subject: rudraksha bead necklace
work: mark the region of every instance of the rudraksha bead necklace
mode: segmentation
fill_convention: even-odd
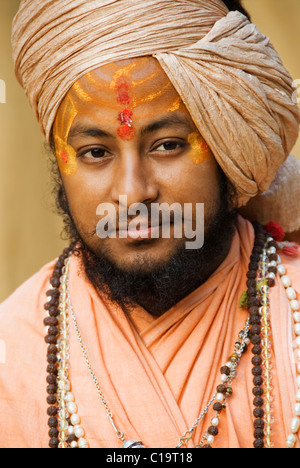
[[[181,438],[176,448],[186,445],[193,435],[196,428],[212,406],[215,414],[207,431],[196,448],[211,448],[215,437],[219,434],[218,426],[221,413],[226,407],[227,401],[232,393],[231,385],[236,375],[236,368],[242,355],[246,350],[249,343],[253,343],[252,358],[254,421],[254,448],[272,447],[272,443],[270,439],[271,421],[270,329],[269,308],[269,288],[274,286],[278,263],[280,259],[276,252],[276,243],[270,235],[266,234],[262,226],[254,222],[255,240],[247,275],[247,305],[249,316],[244,329],[240,333],[233,352],[225,366],[221,367],[221,382],[215,393],[193,425]],[[44,306],[47,316],[44,321],[47,331],[45,340],[48,345],[47,356],[47,391],[49,438],[49,447],[54,448],[88,448],[88,441],[84,438],[85,432],[81,425],[78,410],[68,377],[69,358],[68,331],[68,318],[71,314],[83,355],[105,410],[118,438],[123,442],[123,448],[144,448],[142,442],[125,440],[124,433],[118,430],[88,358],[81,336],[70,298],[68,284],[70,259],[74,249],[73,245],[63,251],[56,264],[50,282],[52,288],[47,292],[48,300]],[[291,433],[287,439],[287,447],[293,447],[296,441],[296,433],[300,425],[300,390],[298,390],[294,417],[291,423]],[[286,289],[289,289],[291,305],[294,315],[296,335],[300,336],[300,319],[299,304],[292,290],[290,282],[286,281]],[[280,265],[281,276],[285,281],[285,272]]]

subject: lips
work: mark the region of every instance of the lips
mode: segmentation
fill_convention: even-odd
[[[161,226],[161,224],[157,224],[155,225],[139,223],[142,228],[136,229],[129,229],[129,225],[123,226],[125,227],[119,226],[121,227],[117,228],[117,231],[133,231],[146,230],[152,228],[156,228]]]
[[[163,226],[167,224],[168,223],[163,222],[163,217],[161,213],[160,212],[160,216],[155,220],[159,222],[158,223],[152,224],[148,219],[143,221],[140,221],[136,224],[140,226],[139,229],[130,229],[130,223],[122,226],[123,225],[121,225],[115,229],[118,231],[128,231],[136,232],[140,230],[146,230],[152,228],[158,228]],[[174,217],[172,213],[170,215],[170,220],[168,224],[170,224],[170,225],[174,224]],[[131,224],[133,221],[135,220],[131,220]]]
[[[148,224],[148,226],[144,227],[142,226],[146,226],[141,223],[142,229],[129,229],[129,226],[127,226],[123,229],[120,228],[118,229],[119,235],[123,236],[127,238],[137,239],[141,238],[141,239],[154,237],[158,239],[160,230],[163,226],[162,224],[158,224],[154,225]],[[170,225],[173,224],[170,221]]]
[[[128,238],[138,239],[139,238],[147,238],[152,237],[156,232],[158,235],[160,226],[155,226],[157,227],[149,227],[145,229],[135,230],[128,230],[123,232],[126,233]],[[121,232],[123,231],[118,231]]]

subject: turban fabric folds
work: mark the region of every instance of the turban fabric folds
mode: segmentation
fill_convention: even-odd
[[[274,205],[276,195],[262,199],[260,194],[267,191],[274,180],[280,181],[280,173],[284,171],[285,194],[291,201],[292,219],[287,219],[286,208],[276,201],[276,221],[283,222],[286,231],[300,230],[300,212],[299,193],[290,193],[291,185],[286,175],[291,174],[300,181],[300,163],[289,155],[298,137],[300,114],[299,108],[292,98],[295,91],[292,79],[270,42],[245,16],[238,12],[229,12],[222,0],[42,0],[23,0],[14,21],[12,39],[16,74],[28,97],[48,142],[59,105],[73,84],[86,73],[103,65],[119,60],[151,55],[157,59],[182,99],[197,127],[211,149],[218,163],[237,190],[240,207],[252,199],[252,212],[257,197],[257,219],[263,209],[265,216],[269,206]],[[294,170],[284,170],[286,164]]]

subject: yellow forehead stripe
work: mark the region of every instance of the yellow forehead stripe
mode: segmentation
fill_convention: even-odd
[[[136,67],[136,63],[134,61],[126,66],[121,68],[117,71],[115,73],[111,81],[110,86],[111,89],[115,89],[118,79],[122,77],[123,76],[129,76],[129,75],[132,70],[132,69]]]
[[[92,100],[92,96],[87,93],[82,87],[78,81],[76,82],[75,82],[73,86],[73,90],[78,98],[84,102],[91,102]]]
[[[179,96],[167,110],[167,112],[174,112],[179,109],[182,102],[180,96]]]
[[[132,83],[133,88],[135,88],[141,86],[151,80],[157,78],[159,71],[155,71],[155,72],[150,75],[149,75],[146,77],[137,81],[133,80]]]

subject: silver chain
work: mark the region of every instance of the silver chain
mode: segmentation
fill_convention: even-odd
[[[212,398],[208,403],[202,412],[196,420],[193,426],[185,433],[183,437],[181,437],[180,441],[176,448],[179,448],[191,438],[193,433],[197,427],[199,423],[204,417],[207,413],[211,406],[215,400],[217,395],[217,391]],[[233,364],[232,370],[235,370],[238,364],[243,352],[244,348],[245,348],[249,330],[250,328],[250,321],[248,317],[245,327],[243,331],[243,337],[240,349],[236,351],[238,358],[234,365]],[[227,382],[228,385],[231,385],[234,377],[230,377]]]
[[[118,429],[114,421],[112,413],[105,398],[99,383],[96,377],[95,373],[89,360],[87,352],[83,343],[82,337],[80,332],[74,310],[70,299],[69,280],[69,275],[67,278],[67,305],[71,313],[75,329],[84,359],[89,371],[95,386],[98,394],[101,400],[107,414],[107,416],[111,423],[113,428],[115,431],[119,439],[124,442],[125,440],[124,433]],[[68,262],[71,261],[69,257]]]

